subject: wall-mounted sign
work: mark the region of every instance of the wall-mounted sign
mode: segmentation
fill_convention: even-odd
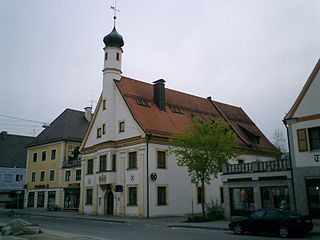
[[[115,188],[115,192],[123,192],[123,186],[121,185],[116,185]]]
[[[72,183],[67,185],[69,186],[67,187],[71,188],[75,188],[80,187],[80,183]]]
[[[314,159],[316,162],[320,162],[320,154],[316,154],[315,156],[314,154]]]
[[[153,172],[150,174],[150,178],[152,181],[156,181],[157,177],[157,174],[154,172]]]
[[[99,183],[101,184],[102,183],[106,183],[107,182],[107,178],[106,175],[100,175],[99,178]]]

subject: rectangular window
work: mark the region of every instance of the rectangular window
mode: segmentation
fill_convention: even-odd
[[[44,207],[45,192],[43,191],[39,192],[38,191],[37,206],[38,207]]]
[[[308,151],[308,145],[307,140],[306,129],[299,129],[297,130],[298,142],[298,147],[300,152],[307,151]]]
[[[137,187],[128,187],[128,205],[137,205]]]
[[[87,173],[88,175],[93,174],[93,159],[91,159],[87,161]]]
[[[103,124],[102,127],[102,134],[105,134],[106,132],[106,124]]]
[[[65,181],[70,181],[71,175],[71,171],[69,170],[68,169],[65,173]]]
[[[37,153],[35,153],[37,152],[33,153],[33,162],[37,162]]]
[[[101,172],[105,172],[107,169],[107,160],[106,155],[102,155],[101,157],[100,155],[100,160],[99,171]]]
[[[92,189],[86,189],[86,205],[92,205]]]
[[[4,174],[4,182],[11,183],[12,181],[12,176],[13,178],[12,174]]]
[[[81,169],[77,169],[76,172],[76,181],[80,181],[81,179]]]
[[[112,156],[112,160],[111,171],[116,171],[116,156],[114,153]]]
[[[51,152],[51,160],[55,160],[56,158],[56,149],[52,149]]]
[[[160,168],[165,169],[166,167],[166,152],[164,151],[157,151],[157,168]]]
[[[54,180],[55,171],[54,170],[50,170],[49,176],[49,180],[51,181],[55,181]]]
[[[119,123],[119,133],[121,133],[125,131],[125,123],[126,122],[122,121],[120,122]]]
[[[36,178],[36,172],[32,172],[31,181],[31,182],[35,182]]]
[[[102,134],[102,130],[103,129],[99,128],[97,130],[97,138],[101,138]]]
[[[44,181],[45,179],[45,171],[41,171],[40,174],[40,181]]]
[[[116,60],[119,61],[120,59],[120,55],[117,51],[116,56]]]
[[[310,150],[319,150],[320,148],[320,127],[317,127],[313,128],[309,128],[308,131],[310,147]]]
[[[106,108],[106,100],[103,100],[102,105],[103,110],[107,109]]]
[[[197,203],[200,204],[204,203],[205,195],[205,194],[202,187],[197,187]]]
[[[20,179],[20,175],[18,175],[20,174],[16,175],[16,181],[17,183]]]
[[[158,201],[157,200],[158,205],[167,205],[167,188],[164,186],[160,186],[158,187],[157,188],[157,199]]]
[[[254,193],[253,188],[232,188],[230,189],[231,213],[232,215],[239,216],[245,215],[247,213],[255,210],[254,195]]]
[[[129,155],[129,162],[128,167],[129,165],[128,169],[136,169],[137,167],[137,152],[130,152]]]
[[[261,187],[260,190],[261,194],[262,206],[264,208],[279,208],[289,210],[290,208],[289,194],[288,187]]]
[[[220,187],[220,193],[221,203],[224,203],[224,194],[223,187]]]
[[[46,205],[50,206],[54,206],[55,204],[56,192],[54,191],[48,191],[48,204]]]
[[[34,207],[34,199],[35,193],[33,192],[29,192],[28,197],[27,206],[30,207]]]
[[[42,158],[41,156],[42,161],[45,161],[46,159],[46,151],[42,151]]]

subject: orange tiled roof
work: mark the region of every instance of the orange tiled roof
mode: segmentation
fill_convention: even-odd
[[[166,138],[175,133],[183,132],[186,128],[192,124],[192,117],[198,116],[204,119],[215,118],[219,116],[225,118],[237,135],[237,144],[242,148],[264,151],[270,151],[275,148],[245,113],[241,108],[199,97],[173,90],[169,89],[165,89],[165,97],[166,107],[165,111],[160,111],[153,100],[153,85],[125,77],[122,77],[120,81],[115,81],[116,84],[124,99],[134,118],[146,133]],[[141,98],[147,100],[150,107],[142,106],[136,103],[137,98]],[[178,107],[182,112],[182,114],[176,113],[171,110],[170,106]],[[254,136],[260,140],[258,145],[249,136]]]

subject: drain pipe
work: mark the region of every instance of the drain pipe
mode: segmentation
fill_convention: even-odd
[[[284,118],[283,122],[286,128],[288,143],[289,159],[290,163],[291,167],[290,165],[291,178],[293,194],[293,199],[295,211],[297,211],[296,201],[295,188],[294,182],[293,167],[292,161],[291,154],[290,139],[288,126],[286,121]]]
[[[147,156],[146,160],[147,176],[147,218],[150,218],[150,213],[149,215],[150,210],[149,199],[149,143],[151,136],[151,134],[147,134],[146,151]]]

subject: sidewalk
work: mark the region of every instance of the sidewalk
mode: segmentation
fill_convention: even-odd
[[[96,215],[92,215],[80,214],[79,212],[69,211],[47,211],[43,209],[22,209],[16,210],[15,208],[14,212],[13,217],[23,217],[32,218],[32,216],[40,216],[56,218],[73,219],[79,219],[97,221],[101,221],[117,223],[138,224],[154,225],[158,225],[170,227],[175,228],[181,227],[186,228],[200,228],[204,229],[225,230],[229,230],[228,223],[230,222],[224,220],[208,222],[194,223],[190,222],[186,222],[187,218],[186,216],[165,217],[153,218],[145,219],[147,218],[125,217],[116,216]],[[320,219],[313,219],[314,227],[312,232],[320,235]],[[0,209],[0,215],[5,214],[11,214],[11,209]]]

